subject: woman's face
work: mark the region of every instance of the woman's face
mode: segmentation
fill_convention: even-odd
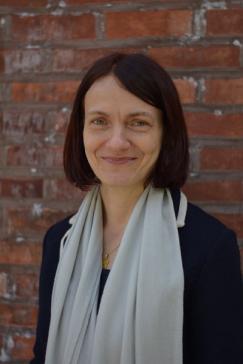
[[[128,186],[141,188],[149,175],[158,157],[160,151],[162,136],[162,118],[160,110],[146,103],[125,89],[121,87],[119,81],[112,75],[108,75],[96,81],[90,88],[86,94],[84,101],[85,115],[83,137],[86,156],[93,171],[103,185],[112,186]]]

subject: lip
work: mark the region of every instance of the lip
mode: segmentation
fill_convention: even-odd
[[[137,158],[133,157],[111,157],[107,156],[109,157],[102,157],[103,160],[111,164],[123,164],[131,162],[135,160]]]

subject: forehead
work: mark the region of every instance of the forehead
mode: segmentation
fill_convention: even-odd
[[[84,105],[86,113],[94,110],[95,109],[104,110],[104,111],[113,109],[131,113],[135,110],[145,111],[149,112],[153,114],[160,114],[160,110],[149,104],[145,102],[141,99],[132,93],[125,89],[118,79],[113,75],[108,75],[95,81],[87,92],[84,99]]]

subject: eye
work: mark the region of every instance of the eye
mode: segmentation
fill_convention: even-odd
[[[96,118],[98,119],[95,119],[91,121],[91,125],[98,126],[103,126],[107,125],[107,121],[101,118]]]
[[[132,120],[130,123],[131,126],[134,127],[139,127],[143,128],[151,126],[150,125],[147,121],[143,120]]]

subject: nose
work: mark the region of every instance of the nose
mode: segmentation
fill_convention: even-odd
[[[130,146],[130,142],[127,135],[125,128],[122,126],[116,126],[112,128],[109,138],[107,142],[107,146],[114,150],[125,150],[129,148]]]

